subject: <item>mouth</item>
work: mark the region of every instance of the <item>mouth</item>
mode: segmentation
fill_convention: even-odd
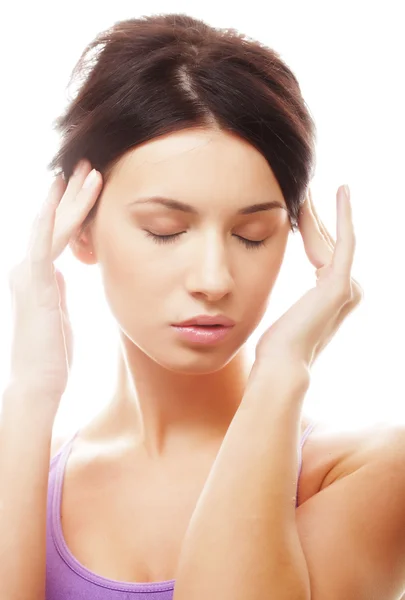
[[[200,344],[209,344],[216,343],[224,339],[229,333],[232,330],[233,326],[225,326],[220,324],[206,325],[191,324],[189,325],[174,325],[172,326],[177,332],[181,338],[189,342]]]
[[[224,315],[217,315],[213,316],[207,315],[199,315],[187,320],[173,325],[177,327],[196,326],[203,327],[201,326],[211,327],[209,326],[224,327],[231,327],[235,325],[234,321],[228,317]]]
[[[225,327],[222,325],[218,324],[208,325],[204,325],[192,324],[185,327],[192,327],[209,328],[216,328]]]

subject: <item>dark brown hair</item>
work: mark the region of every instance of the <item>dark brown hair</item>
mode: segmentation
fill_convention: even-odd
[[[296,77],[275,51],[233,29],[218,29],[185,14],[160,14],[121,21],[99,34],[84,50],[71,74],[68,87],[75,83],[77,91],[63,115],[56,118],[52,126],[61,136],[60,148],[48,167],[68,180],[77,162],[86,157],[102,175],[106,183],[113,166],[130,149],[159,136],[189,128],[214,128],[231,132],[246,140],[263,154],[275,175],[287,205],[292,231],[297,227],[299,211],[314,171],[316,128],[303,97]],[[95,215],[97,202],[81,227],[85,228]]]

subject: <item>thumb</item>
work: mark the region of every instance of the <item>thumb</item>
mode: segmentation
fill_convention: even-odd
[[[61,271],[54,267],[54,273],[58,288],[59,291],[60,303],[61,308],[64,314],[68,317],[68,312],[66,296],[66,285],[64,277]]]
[[[62,313],[63,334],[65,341],[65,347],[66,351],[69,370],[71,369],[73,360],[73,335],[71,327],[66,297],[66,285],[65,280],[63,274],[59,270],[54,267],[54,272],[59,292],[60,302],[60,306]]]

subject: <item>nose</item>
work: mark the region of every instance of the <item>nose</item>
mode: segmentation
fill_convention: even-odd
[[[190,262],[186,286],[190,294],[197,296],[204,296],[209,302],[217,302],[234,290],[234,281],[230,271],[229,261],[223,241],[218,240],[215,236],[211,236],[206,239],[202,245],[203,247],[197,250],[198,257]]]

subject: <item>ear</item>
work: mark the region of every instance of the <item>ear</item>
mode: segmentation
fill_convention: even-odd
[[[90,265],[95,264],[98,262],[96,253],[92,239],[90,228],[86,228],[83,232],[79,232],[76,237],[72,237],[68,244],[75,258],[81,262]]]

